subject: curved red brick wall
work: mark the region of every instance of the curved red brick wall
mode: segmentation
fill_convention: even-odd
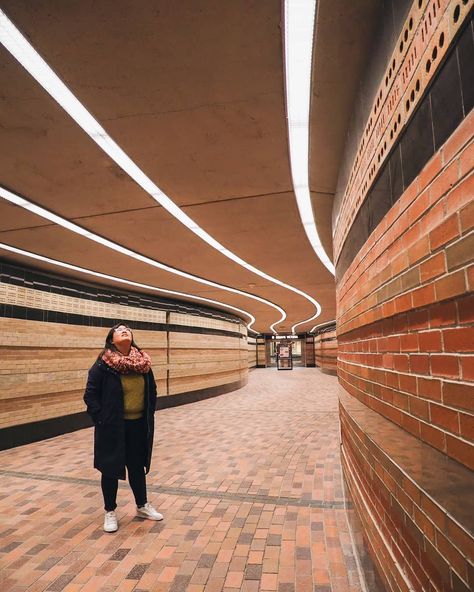
[[[366,530],[367,542],[389,590],[459,590],[467,592],[474,587],[474,546],[472,512],[453,519],[454,512],[472,507],[474,452],[474,294],[474,241],[474,172],[474,110],[441,149],[428,163],[371,236],[338,285],[338,372],[340,384],[352,397],[341,395],[341,417],[343,465],[351,493]],[[434,457],[430,467],[438,479],[429,494],[420,476],[426,468],[422,465],[427,457]],[[397,460],[386,448],[387,432],[406,451]],[[452,472],[457,474],[456,482],[449,481]],[[454,499],[454,509],[447,508]]]
[[[472,389],[474,377],[474,298],[474,267],[472,263],[474,251],[474,202],[474,177],[472,170],[474,155],[474,112],[471,112],[445,146],[433,157],[381,223],[360,252],[337,288],[338,302],[339,377],[345,389],[365,404],[417,437],[469,467],[474,468],[474,402]]]
[[[338,365],[343,469],[350,494],[364,527],[366,543],[389,591],[468,592],[474,588],[474,513],[472,499],[474,488],[474,204],[474,111],[466,93],[461,98],[463,109],[453,126],[451,116],[455,111],[454,86],[448,82],[452,73],[460,73],[474,34],[471,1],[415,1],[392,54],[397,65],[393,89],[385,73],[376,96],[335,220],[335,249],[336,253]],[[410,170],[407,153],[417,160],[417,143],[422,134],[433,134],[433,149],[412,175],[395,197],[392,172],[402,175],[392,162]],[[425,120],[451,126],[444,136],[434,128],[419,125],[427,112]],[[415,92],[409,92],[415,81],[420,84]],[[436,104],[443,92],[447,102]],[[398,111],[405,113],[402,119],[395,119]],[[441,45],[445,62],[437,52]]]

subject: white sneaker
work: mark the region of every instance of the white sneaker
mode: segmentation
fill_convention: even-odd
[[[152,520],[159,521],[163,520],[163,515],[157,511],[150,503],[146,503],[143,507],[137,507],[137,516],[143,518]]]
[[[115,511],[110,511],[105,513],[104,520],[103,530],[110,533],[118,530],[118,523]]]

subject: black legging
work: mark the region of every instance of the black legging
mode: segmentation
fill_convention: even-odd
[[[134,495],[135,501],[137,506],[142,506],[147,503],[146,479],[144,468],[144,462],[146,451],[145,427],[143,418],[135,420],[125,420],[125,459],[129,483]],[[104,499],[104,507],[106,512],[115,510],[117,506],[116,501],[118,486],[118,479],[114,477],[108,477],[102,473],[101,486]]]

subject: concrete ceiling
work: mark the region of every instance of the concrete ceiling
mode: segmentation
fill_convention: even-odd
[[[255,267],[308,293],[322,305],[321,317],[299,328],[308,331],[313,325],[335,318],[334,280],[314,254],[301,225],[292,188],[286,125],[280,0],[239,0],[224,3],[214,0],[159,1],[85,0],[81,2],[4,0],[1,7],[64,82],[122,148],[163,191],[214,238]],[[284,331],[314,313],[314,306],[304,298],[246,270],[214,250],[177,221],[126,175],[72,120],[2,46],[0,50],[0,183],[18,194],[94,232],[149,257],[204,278],[259,295],[285,308],[289,318],[277,328]],[[280,315],[267,305],[158,270],[105,248],[0,199],[0,242],[108,274],[157,286],[215,299],[249,311],[257,317],[256,329],[265,333]],[[352,61],[350,80],[338,71],[337,92],[345,97],[335,105],[330,93],[318,98],[312,117],[311,153],[317,170],[324,166],[329,175],[311,180],[318,225],[324,244],[330,253],[332,196],[355,87]],[[321,1],[318,29],[327,46],[332,5],[334,18],[342,18],[339,2]],[[316,52],[314,77],[316,81],[328,50],[324,43]],[[0,251],[1,257],[44,269],[53,267]],[[365,41],[357,38],[340,51],[353,55],[355,46],[363,54]],[[321,125],[336,108],[340,120],[335,128]]]

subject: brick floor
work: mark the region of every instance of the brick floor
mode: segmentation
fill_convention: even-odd
[[[119,532],[107,535],[102,529],[103,512],[98,473],[92,467],[92,428],[0,453],[0,589],[4,592],[24,591],[105,592],[117,591],[190,592],[272,591],[283,592],[354,592],[362,589],[348,529],[339,455],[337,380],[314,369],[300,368],[288,373],[270,369],[251,371],[249,384],[239,391],[189,405],[157,412],[154,454],[148,481],[150,501],[166,515],[162,524],[135,518],[132,496],[127,484],[121,485],[118,497]]]

